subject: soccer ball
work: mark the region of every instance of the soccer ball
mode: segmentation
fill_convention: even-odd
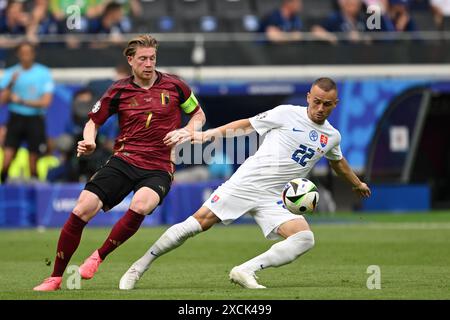
[[[312,213],[315,209],[318,203],[319,199],[319,195],[318,190],[314,183],[307,179],[303,178],[296,178],[287,183],[282,193],[282,200],[285,206],[290,212],[294,214],[301,215],[308,213]]]

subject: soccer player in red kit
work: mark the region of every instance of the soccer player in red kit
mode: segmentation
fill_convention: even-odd
[[[96,148],[95,140],[98,128],[113,114],[118,113],[120,132],[116,139],[114,155],[90,179],[81,193],[73,211],[63,227],[59,238],[53,273],[33,290],[40,291],[52,291],[60,289],[63,274],[72,256],[79,244],[84,226],[102,209],[107,211],[117,205],[133,190],[134,194],[128,210],[114,226],[103,245],[84,261],[79,270],[82,279],[89,279],[93,277],[99,266],[106,256],[132,236],[139,228],[146,215],[150,213],[160,204],[170,189],[174,167],[171,157],[172,147],[187,137],[193,130],[200,130],[205,121],[205,116],[190,88],[176,76],[159,72],[155,69],[156,61],[157,41],[149,35],[141,35],[129,41],[124,53],[133,72],[133,76],[115,82],[95,105],[89,115],[90,119],[84,128],[83,140],[78,142],[77,152],[79,156],[91,154]],[[182,111],[191,116],[187,125],[181,129]]]

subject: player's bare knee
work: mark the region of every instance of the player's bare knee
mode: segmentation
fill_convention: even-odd
[[[130,209],[136,213],[141,215],[145,215],[149,214],[152,210],[149,206],[142,202],[138,202],[131,205],[130,204]]]
[[[213,212],[208,209],[204,207],[202,207],[193,215],[193,219],[194,217],[200,225],[202,229],[202,231],[205,231],[209,229],[215,224],[221,220],[213,213]]]
[[[213,223],[211,223],[211,221],[206,220],[208,219],[194,217],[200,225],[202,229],[202,231],[206,231],[212,227]]]
[[[142,199],[136,199],[138,200],[133,200],[130,206],[130,209],[139,214],[143,215],[147,215],[154,210],[154,208],[157,206],[157,202],[156,204],[151,201],[146,200]]]
[[[88,221],[99,211],[102,206],[102,202],[95,194],[82,192],[73,211],[73,213],[83,220]]]
[[[89,207],[86,206],[82,203],[78,203],[73,210],[73,213],[81,219],[87,222],[88,221],[97,213],[93,210],[89,210]]]

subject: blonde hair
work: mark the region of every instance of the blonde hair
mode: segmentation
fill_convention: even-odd
[[[158,43],[156,39],[151,36],[147,34],[137,36],[129,41],[126,48],[124,49],[123,54],[126,57],[135,55],[138,47],[150,48],[154,48],[157,49]]]

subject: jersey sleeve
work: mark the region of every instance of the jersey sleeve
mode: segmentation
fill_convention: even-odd
[[[48,70],[44,73],[42,81],[41,94],[52,93],[54,92],[55,86],[52,76],[49,70]]]
[[[178,78],[177,87],[179,88],[180,92],[180,107],[183,111],[184,113],[189,114],[193,113],[193,112],[197,111],[200,106],[198,101],[190,87],[182,80]]]
[[[249,120],[252,126],[257,132],[259,135],[263,135],[272,129],[281,127],[284,123],[283,119],[287,118],[286,117],[286,110],[283,106],[279,106],[269,110],[261,113],[253,117],[249,118]]]
[[[117,113],[120,95],[114,83],[105,93],[95,104],[92,109],[88,114],[89,118],[97,125],[103,125],[109,117],[116,113]]]
[[[338,141],[335,146],[328,151],[325,155],[325,158],[329,159],[327,160],[332,160],[337,161],[342,159],[343,157],[340,146],[340,141],[341,139],[339,134],[339,138]]]

